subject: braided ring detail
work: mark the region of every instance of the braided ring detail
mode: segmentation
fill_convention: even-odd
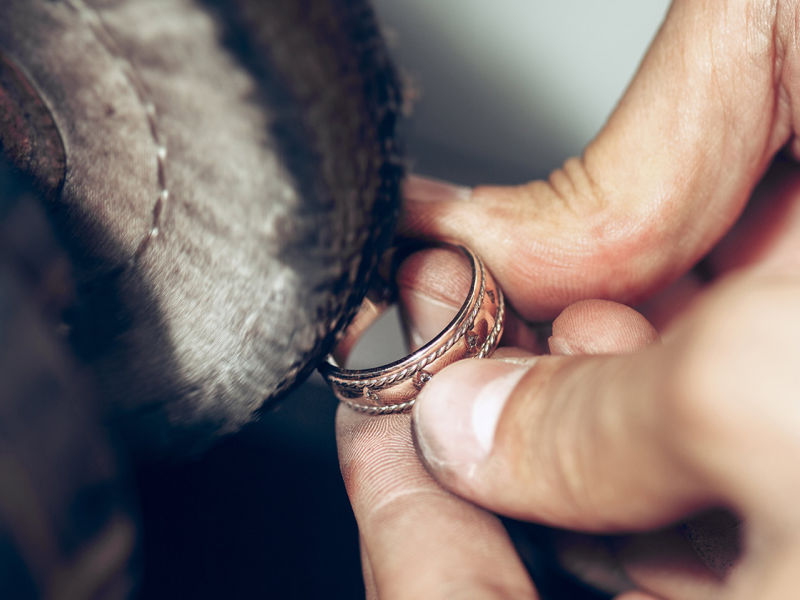
[[[355,403],[348,400],[341,400],[341,402],[353,410],[367,414],[374,415],[381,415],[399,413],[409,411],[413,407],[416,402],[416,397],[410,400],[402,403],[382,406],[375,406]],[[503,330],[505,313],[505,305],[502,293],[499,296],[499,303],[496,323],[485,341],[476,357],[481,359],[490,356],[496,346],[497,341]]]
[[[419,392],[434,374],[449,364],[468,357],[484,358],[491,355],[499,342],[503,329],[505,317],[505,302],[502,292],[478,256],[466,247],[454,244],[444,244],[461,252],[469,259],[472,269],[472,281],[469,292],[453,320],[432,340],[405,358],[380,367],[362,370],[341,369],[332,357],[319,368],[338,400],[355,411],[376,415],[404,412],[412,408]],[[376,288],[374,296],[368,296],[358,314],[339,342],[337,349],[343,360],[369,325],[388,306],[384,299],[378,304],[369,298],[376,297],[381,298],[380,288]]]

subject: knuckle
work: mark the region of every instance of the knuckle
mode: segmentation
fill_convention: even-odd
[[[541,193],[556,201],[577,218],[583,218],[603,211],[609,207],[608,196],[599,182],[594,176],[585,159],[574,157],[565,161],[562,167],[552,172],[547,182],[535,182],[529,185],[534,187],[539,186],[538,190],[534,189],[530,191]]]
[[[747,375],[741,368],[737,369],[734,364],[744,351],[748,354],[744,332],[750,324],[751,300],[734,299],[735,304],[727,301],[724,307],[712,301],[695,319],[692,327],[682,341],[675,349],[672,362],[667,372],[668,377],[665,407],[674,424],[680,431],[705,438],[714,433],[726,422],[718,418],[731,408],[731,392],[738,387],[741,377]]]
[[[730,421],[719,418],[725,414],[727,400],[725,390],[730,382],[730,378],[737,376],[729,372],[723,361],[704,335],[711,330],[710,326],[705,332],[694,333],[680,348],[679,353],[665,371],[664,396],[662,406],[664,421],[668,426],[667,430],[681,445],[693,448],[698,444],[715,443],[716,439],[722,434],[721,429],[730,425]]]
[[[563,437],[559,452],[556,458],[555,481],[559,496],[563,503],[561,509],[579,519],[583,520],[587,518],[594,520],[603,518],[604,490],[597,486],[598,479],[593,472],[596,465],[596,457],[589,455],[586,451],[590,445],[584,440],[578,440],[572,435]]]
[[[786,370],[786,354],[782,338],[797,351],[796,332],[792,332],[800,297],[794,283],[787,287],[782,281],[755,282],[745,279],[735,279],[724,284],[699,306],[680,341],[672,349],[672,360],[665,372],[663,407],[666,419],[677,439],[691,447],[699,445],[732,448],[741,447],[741,441],[757,432],[767,435],[780,429],[798,412],[796,397],[798,391],[796,374]]]
[[[579,388],[587,382],[572,371],[567,360],[556,363],[539,363],[534,367],[541,382],[553,379],[559,380],[559,391],[551,395],[546,385],[535,392],[537,398],[549,397],[548,401],[527,402],[524,413],[517,418],[518,427],[517,444],[510,456],[520,456],[523,460],[513,461],[516,468],[512,478],[527,491],[527,508],[545,520],[580,525],[603,519],[603,508],[610,490],[604,487],[602,477],[597,477],[598,461],[597,448],[604,446],[605,436],[609,429],[603,421],[614,418],[596,410],[595,398],[567,387],[561,387],[565,381],[580,381]]]

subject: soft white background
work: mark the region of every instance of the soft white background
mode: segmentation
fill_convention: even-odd
[[[419,93],[408,132],[408,149],[419,170],[459,179],[466,183],[489,182],[515,182],[544,175],[571,155],[577,154],[601,127],[633,75],[668,6],[667,0],[373,0],[399,66],[414,81]]]

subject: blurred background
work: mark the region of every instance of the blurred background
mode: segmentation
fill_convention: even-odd
[[[597,133],[628,83],[667,9],[667,0],[493,0],[373,0],[391,48],[413,99],[413,111],[406,128],[406,148],[413,171],[466,184],[487,183],[512,184],[543,176],[580,150]],[[145,518],[142,598],[363,598],[356,528],[338,472],[334,434],[335,401],[316,375],[271,412],[189,464],[162,467],[139,475],[148,491],[141,503]],[[375,363],[404,354],[397,318],[390,317],[372,334],[365,350]]]

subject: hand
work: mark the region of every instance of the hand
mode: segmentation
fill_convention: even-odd
[[[374,419],[339,410],[339,437],[343,471],[361,532],[367,585],[370,597],[535,597],[534,588],[495,513],[582,532],[643,534],[628,539],[614,557],[625,571],[630,590],[624,598],[791,598],[800,546],[795,499],[800,491],[800,384],[796,359],[800,342],[800,182],[796,166],[780,159],[766,172],[780,148],[794,140],[800,63],[795,48],[798,2],[675,2],[640,71],[608,124],[580,159],[569,161],[549,179],[514,188],[484,187],[469,191],[417,181],[408,185],[404,234],[461,239],[485,259],[521,318],[509,323],[511,340],[537,351],[523,321],[554,318],[549,357],[516,352],[514,360],[463,361],[435,376],[421,393],[412,420],[425,470],[417,458],[407,415]],[[680,536],[662,528],[710,508],[725,508],[743,520],[742,548],[734,564],[703,553],[692,534]],[[407,312],[425,327],[433,271],[440,273],[438,295],[448,272],[430,254],[404,270],[404,285],[417,291]],[[645,312],[658,327],[663,343],[644,317],[610,300],[634,304],[648,299]],[[705,255],[705,278],[688,270]],[[759,180],[762,185],[739,219]]]

